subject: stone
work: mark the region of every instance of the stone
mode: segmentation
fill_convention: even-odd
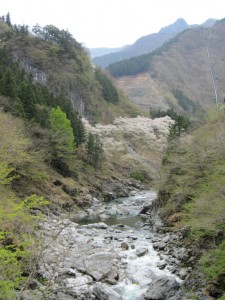
[[[187,269],[182,269],[178,272],[178,276],[182,279],[185,279],[187,277],[188,273]]]
[[[172,290],[176,291],[179,287],[179,285],[175,278],[176,277],[168,276],[163,276],[159,277],[155,277],[149,285],[148,289],[143,295],[145,300],[162,300],[166,299],[166,294]]]
[[[71,289],[72,287],[72,289],[82,286],[86,284],[89,284],[93,282],[93,281],[92,277],[88,275],[83,275],[85,276],[81,276],[76,278],[69,278],[65,279],[64,284],[65,282],[66,289]]]
[[[91,292],[92,294],[92,289],[90,284],[94,281],[93,280],[90,276],[86,275],[75,278],[68,278],[64,280],[65,288],[65,293],[68,294],[72,295],[76,297],[79,299],[81,298],[81,300],[83,295],[84,299],[89,299],[89,296]],[[77,297],[81,297],[79,298]]]
[[[137,283],[141,286],[145,286],[149,284],[152,280],[152,276],[154,276],[151,266],[146,265],[141,268],[137,268],[136,270],[132,270],[132,273],[129,274],[130,278],[132,281]]]
[[[94,286],[94,293],[96,296],[98,300],[122,300],[122,297],[115,291],[109,286],[107,284],[99,282],[97,282]]]
[[[165,260],[163,260],[157,263],[157,267],[162,270],[163,269],[166,267],[167,263],[166,264]]]
[[[170,236],[168,235],[164,237],[162,241],[165,243],[166,243],[170,240]]]
[[[128,250],[129,249],[129,245],[127,243],[123,242],[121,244],[121,248],[125,250]]]
[[[153,204],[148,204],[144,206],[142,206],[144,207],[140,210],[139,215],[144,214],[145,214],[151,209],[152,205]]]
[[[140,249],[136,249],[136,255],[139,257],[143,256],[148,253],[148,248],[138,248]]]
[[[155,249],[164,250],[166,246],[166,243],[162,242],[154,242],[153,245],[154,250]]]
[[[85,225],[83,225],[83,227],[88,228],[103,229],[107,229],[108,228],[107,224],[106,224],[102,222],[98,223],[96,223]]]
[[[114,269],[113,267],[109,273],[108,273],[106,281],[110,284],[113,285],[115,285],[119,279],[119,275],[117,270],[114,266]]]
[[[86,258],[85,262],[86,268],[86,273],[87,273],[93,277],[94,277],[95,280],[100,280],[104,277],[111,271],[113,263],[114,257],[113,253],[105,252],[98,252],[100,253],[96,253]]]

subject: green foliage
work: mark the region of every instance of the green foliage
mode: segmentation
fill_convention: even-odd
[[[171,140],[177,137],[181,136],[182,133],[187,132],[187,131],[190,126],[190,120],[186,117],[179,115],[178,114],[175,118],[175,123],[171,126],[169,134],[168,139]]]
[[[0,161],[3,167],[11,166],[8,168],[19,168],[27,164],[31,159],[29,153],[26,152],[26,149],[30,147],[31,143],[29,139],[25,137],[24,130],[24,126],[21,120],[14,118],[8,114],[4,113],[0,111]]]
[[[119,97],[116,89],[113,85],[111,80],[101,71],[102,70],[98,68],[95,70],[96,78],[100,84],[102,88],[102,90],[103,96],[105,100],[112,103],[116,103],[119,102]]]
[[[1,94],[12,98],[12,99],[16,99],[17,95],[16,82],[12,73],[12,72],[11,68],[7,67],[1,79],[0,84],[0,90]]]
[[[41,216],[37,217],[30,214],[30,209],[37,209],[49,203],[42,197],[38,197],[35,195],[28,197],[23,201],[19,202],[13,194],[12,192],[8,193],[0,186],[0,194],[1,198],[0,205],[0,272],[0,299],[15,299],[14,291],[25,284],[25,278],[23,274],[32,267],[32,264],[35,264],[35,240],[33,236],[33,232],[37,221]]]
[[[83,124],[81,115],[79,113],[72,111],[70,111],[69,114],[69,118],[71,121],[71,125],[73,129],[73,132],[75,140],[77,147],[78,147],[83,144],[86,140],[86,132],[84,124]]]
[[[192,110],[193,114],[194,113],[198,110],[199,110],[200,106],[199,104],[190,99],[186,96],[184,95],[183,91],[182,91],[178,89],[174,89],[173,92],[173,94],[178,101],[178,103],[185,111]]]
[[[169,145],[167,154],[164,160],[164,166],[163,171],[165,175],[162,187],[163,194],[165,195],[163,203],[167,205],[162,209],[163,216],[168,216],[181,211],[183,224],[190,225],[196,233],[214,231],[224,222],[225,207],[224,188],[225,173],[224,152],[224,139],[225,135],[224,124],[225,121],[224,114],[218,112],[217,119],[205,125],[194,132],[192,137],[190,136],[183,137],[179,140],[173,140]]]
[[[17,35],[23,36],[21,37],[25,37],[29,35],[29,30],[28,25],[14,25],[13,27],[14,31],[18,34]]]
[[[6,22],[9,27],[13,27],[12,26],[10,15],[11,14],[7,13],[6,18]]]
[[[0,299],[9,300],[15,299],[14,291],[25,283],[24,271],[31,266],[31,260],[35,263],[33,255],[34,249],[31,248],[35,241],[32,235],[36,222],[37,217],[30,214],[30,210],[39,208],[49,203],[43,197],[39,197],[32,195],[26,198],[22,201],[12,192],[11,184],[17,177],[16,173],[18,168],[26,165],[30,160],[29,155],[25,152],[26,148],[29,144],[27,139],[22,135],[21,128],[21,123],[10,116],[1,112],[0,115],[0,275]]]
[[[15,115],[30,119],[39,122],[44,126],[43,118],[36,117],[36,105],[39,104],[47,106],[51,108],[59,105],[73,124],[69,111],[73,111],[74,108],[79,109],[80,113],[94,123],[99,122],[110,123],[116,116],[123,115],[130,115],[130,111],[137,110],[134,105],[123,101],[124,96],[116,90],[110,78],[106,76],[102,78],[102,84],[100,84],[96,77],[95,70],[85,49],[72,36],[67,30],[61,30],[52,25],[48,25],[43,28],[37,24],[33,29],[35,35],[27,34],[27,26],[15,26],[9,29],[7,23],[0,23],[0,39],[4,40],[4,47],[0,49],[0,94],[1,92],[1,80],[4,76],[6,67],[11,69],[12,76],[11,85],[15,80],[17,88],[16,92],[19,93],[19,86],[23,83],[29,84],[34,94],[31,97],[31,112],[26,111],[28,102],[22,90],[21,95],[23,99],[16,98],[16,102],[12,102],[4,105],[4,109],[11,112]],[[21,66],[12,59],[11,53],[17,53],[18,62],[27,61],[32,69],[37,69],[41,71],[43,75],[40,83],[30,75],[21,70]],[[7,26],[8,31],[3,30],[3,25]],[[9,31],[11,34],[5,34]],[[44,85],[40,84],[42,80]]]
[[[177,114],[173,109],[169,109],[166,111],[159,110],[155,111],[151,111],[150,114],[153,119],[156,118],[158,118],[168,116],[175,121],[173,125],[171,126],[169,135],[168,137],[169,141],[172,140],[177,137],[181,136],[182,133],[187,132],[191,124],[189,119],[188,117]]]
[[[31,119],[35,117],[35,105],[36,99],[34,91],[31,84],[28,83],[24,81],[20,84],[19,88],[18,95],[21,102],[22,103],[24,112],[27,119]]]
[[[217,275],[225,271],[225,241],[223,241],[218,247],[216,250],[213,250],[208,253],[207,254],[207,260],[205,256],[202,260],[201,260],[205,268],[205,272],[213,279],[214,279],[218,276]]]
[[[130,173],[130,177],[140,181],[143,182],[144,182],[145,178],[145,174],[143,172],[139,171],[135,171],[135,172]]]
[[[161,47],[150,53],[141,55],[140,56],[132,57],[129,59],[124,60],[110,64],[107,68],[107,69],[113,77],[130,76],[149,71],[151,67],[151,62],[154,57],[158,55],[160,55],[169,48],[172,44],[176,42],[179,36],[179,33],[177,36],[173,38],[169,41],[164,43]]]
[[[88,157],[88,162],[97,168],[101,167],[101,165],[103,158],[104,153],[103,146],[99,138],[98,134],[95,134],[89,133],[87,138],[86,149]]]
[[[1,275],[0,280],[0,292],[1,294],[0,299],[9,300],[15,299],[15,295],[14,291],[24,282],[24,279],[22,275],[23,271],[23,262],[21,258],[25,255],[24,251],[20,251],[19,249],[15,249],[11,247],[7,247],[3,248],[0,247],[0,271]]]
[[[150,59],[151,55],[147,54],[145,54],[140,56],[139,56],[128,59],[110,64],[107,68],[111,75],[115,77],[129,76],[148,71],[149,67]]]
[[[0,162],[0,184],[5,185],[5,184],[9,184],[15,177],[16,176],[10,176],[10,174],[16,169],[13,167],[9,167],[7,163],[5,162]]]
[[[66,114],[60,109],[59,105],[56,109],[54,108],[51,109],[50,118],[50,126],[52,130],[52,136],[53,158],[64,159],[64,158],[68,159],[74,157],[75,151],[75,145],[73,131],[70,120],[67,118]]]
[[[21,202],[12,191],[10,184],[15,178],[15,176],[10,174],[15,171],[16,165],[20,159],[16,158],[13,160],[9,157],[8,159],[15,167],[10,167],[7,162],[0,162],[0,275],[0,299],[8,300],[15,299],[14,290],[20,287],[25,283],[25,279],[23,275],[26,269],[29,269],[32,259],[33,251],[32,246],[34,239],[32,233],[36,224],[37,216],[29,214],[31,209],[37,209],[49,203],[42,197],[37,197],[36,195],[32,195],[26,198]],[[0,147],[1,158],[6,156],[2,152],[6,151]],[[14,141],[10,140],[11,145],[13,145]]]
[[[64,50],[64,51],[68,52],[72,50],[71,46],[71,42],[75,42],[77,47],[81,47],[81,45],[74,40],[72,36],[68,31],[69,30],[61,30],[56,27],[52,25],[46,25],[46,26],[42,28],[39,24],[37,24],[32,28],[32,32],[39,37],[46,41],[51,43],[55,43],[62,47]]]

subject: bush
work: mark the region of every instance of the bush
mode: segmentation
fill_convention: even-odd
[[[145,178],[145,176],[143,172],[139,171],[135,171],[131,173],[130,176],[130,177],[140,181],[143,182],[144,182]]]

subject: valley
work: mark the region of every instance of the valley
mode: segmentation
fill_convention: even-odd
[[[225,74],[224,55],[224,20],[212,22],[210,26],[195,26],[180,32],[164,45],[150,53],[118,62],[105,70],[93,65],[86,49],[72,37],[68,30],[61,30],[51,24],[42,28],[37,23],[30,32],[26,25],[12,25],[8,16],[0,18],[0,282],[0,300],[70,300],[74,299],[117,300],[178,300],[197,299],[202,300],[225,299],[224,279],[225,269],[224,183],[225,169],[225,119],[223,99]],[[218,93],[219,105],[215,104],[215,85]]]

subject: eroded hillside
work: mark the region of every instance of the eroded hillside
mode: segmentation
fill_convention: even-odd
[[[225,44],[224,35],[225,21],[221,20],[215,24],[212,28],[196,28],[188,30],[179,35],[167,45],[156,51],[154,55],[149,56],[147,71],[130,76],[124,76],[116,78],[118,85],[133,101],[141,106],[155,109],[160,108],[164,109],[168,106],[178,109],[176,110],[193,112],[192,108],[186,109],[180,100],[174,95],[174,90],[182,91],[182,94],[190,100],[200,104],[203,108],[207,108],[215,104],[215,94],[211,74],[211,70],[214,77],[219,103],[223,102],[225,71],[224,55],[225,51]]]

